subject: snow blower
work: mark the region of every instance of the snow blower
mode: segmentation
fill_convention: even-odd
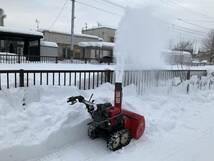
[[[71,104],[72,105],[76,103],[78,101],[81,103],[85,104],[87,110],[91,116],[92,120],[88,125],[88,136],[92,139],[94,139],[100,137],[104,138],[107,142],[107,146],[111,151],[115,151],[129,144],[132,138],[137,139],[141,137],[144,132],[145,128],[145,121],[144,116],[122,109],[122,83],[116,83],[115,85],[115,89],[114,106],[110,103],[98,104],[94,104],[94,100],[91,101],[93,94],[88,102],[83,96],[70,97],[67,102]]]

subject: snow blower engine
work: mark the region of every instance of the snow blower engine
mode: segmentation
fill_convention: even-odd
[[[92,139],[94,139],[100,137],[104,138],[107,142],[107,146],[111,151],[115,151],[129,144],[132,138],[137,139],[141,137],[144,132],[145,128],[145,121],[144,117],[138,114],[122,109],[121,104],[122,106],[122,83],[116,83],[115,86],[115,91],[114,106],[110,103],[98,104],[94,104],[94,100],[91,101],[93,94],[88,102],[83,96],[70,97],[67,102],[71,104],[72,105],[76,103],[78,101],[81,103],[85,104],[87,110],[91,116],[93,121],[88,124],[88,136]]]

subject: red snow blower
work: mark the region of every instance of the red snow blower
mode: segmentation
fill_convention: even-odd
[[[85,104],[87,110],[91,116],[93,121],[88,124],[88,136],[92,139],[94,139],[100,137],[104,138],[107,142],[107,146],[110,150],[115,151],[129,144],[132,138],[137,139],[141,137],[144,132],[145,128],[145,121],[144,116],[122,109],[122,83],[116,83],[115,86],[115,91],[114,106],[110,103],[98,104],[94,104],[94,100],[91,101],[93,94],[88,102],[83,96],[70,97],[67,102],[71,104],[72,105],[76,103],[78,101],[81,103]]]

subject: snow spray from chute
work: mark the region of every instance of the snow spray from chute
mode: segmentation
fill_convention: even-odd
[[[124,70],[151,69],[160,69],[164,68],[165,64],[164,59],[161,59],[162,51],[168,47],[170,38],[170,29],[168,24],[163,22],[165,20],[169,21],[170,17],[163,13],[161,7],[156,5],[148,5],[140,8],[133,8],[127,9],[126,13],[120,23],[119,28],[116,35],[116,43],[115,52],[117,64],[116,69],[116,81],[121,83],[122,79]]]

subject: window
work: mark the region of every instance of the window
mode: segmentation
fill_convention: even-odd
[[[114,37],[110,37],[110,42],[114,42],[115,40],[115,38]]]

